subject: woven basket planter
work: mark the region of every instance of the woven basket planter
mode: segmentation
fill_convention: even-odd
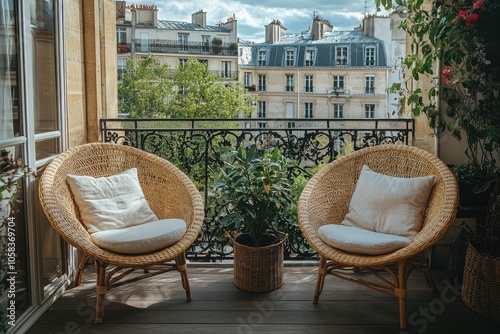
[[[485,317],[500,323],[500,257],[487,256],[480,253],[469,243],[467,250],[464,270],[464,274],[461,295],[463,302],[472,310]]]
[[[237,241],[237,236],[232,235],[231,238],[233,242],[234,256],[234,284],[242,290],[250,292],[267,292],[275,290],[282,286],[283,282],[284,264],[284,242],[286,239],[286,234],[280,233],[278,236],[278,242],[268,246],[262,246],[258,247],[243,245]]]

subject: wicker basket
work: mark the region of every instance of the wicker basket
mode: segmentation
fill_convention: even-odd
[[[234,256],[234,284],[242,290],[250,292],[266,292],[275,290],[282,286],[283,282],[284,264],[284,245],[287,235],[283,233],[279,233],[278,238],[278,242],[269,246],[255,247],[241,244],[236,241],[237,236],[234,234],[230,235],[233,242]]]
[[[464,274],[461,295],[463,302],[472,310],[485,317],[495,321],[500,322],[500,257],[487,256],[480,253],[469,243],[467,250],[464,270]]]

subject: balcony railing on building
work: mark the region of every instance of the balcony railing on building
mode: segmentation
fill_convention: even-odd
[[[197,242],[188,252],[190,259],[210,261],[230,256],[232,251],[219,220],[225,215],[225,208],[219,205],[213,195],[213,183],[218,180],[223,154],[244,146],[256,145],[260,151],[277,146],[289,161],[289,179],[298,186],[301,180],[307,179],[324,165],[348,153],[365,147],[388,143],[411,145],[414,132],[414,119],[271,119],[267,118],[231,119],[115,119],[100,119],[101,133],[103,141],[133,146],[160,156],[174,163],[192,179],[204,197],[206,212],[205,224]],[[308,245],[297,226],[296,207],[289,207],[281,218],[280,228],[289,234],[286,245],[286,257],[294,259],[308,258],[316,254]]]
[[[158,53],[181,54],[218,55],[236,57],[237,55],[237,43],[224,43],[221,45],[214,45],[209,42],[195,42],[172,40],[150,39],[135,39],[130,43],[121,43],[117,44],[117,52],[119,53],[141,52],[148,53]]]
[[[238,73],[237,71],[217,70],[209,70],[208,72],[220,77],[222,79],[224,79],[224,81],[232,80],[237,81],[238,79]],[[125,68],[117,68],[118,80],[122,80],[125,72]],[[175,68],[169,68],[167,73],[172,74],[175,70]]]

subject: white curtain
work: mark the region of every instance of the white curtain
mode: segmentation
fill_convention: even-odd
[[[11,73],[11,69],[17,67],[16,60],[16,53],[14,37],[15,33],[14,12],[14,7],[13,0],[0,0],[0,36],[4,36],[0,41],[0,127],[0,140],[14,137],[13,128],[13,123],[12,86],[11,75],[15,74]]]

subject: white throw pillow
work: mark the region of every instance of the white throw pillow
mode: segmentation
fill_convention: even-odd
[[[119,229],[97,232],[91,234],[92,241],[100,247],[117,253],[128,254],[142,254],[147,253],[167,247],[173,244],[182,238],[186,231],[186,223],[180,219],[165,219]]]
[[[409,238],[395,235],[375,232],[360,228],[334,224],[330,224],[319,227],[318,231],[319,237],[326,243],[333,247],[346,251],[354,253],[373,255],[379,255],[389,253],[395,251],[408,245],[412,242]]]
[[[434,176],[428,176],[412,178],[402,178],[390,176],[374,172],[366,164],[362,170],[350,203],[348,212],[342,225],[357,227],[371,231],[407,237],[413,239],[421,228],[424,213],[435,178]]]
[[[136,168],[132,168],[121,173],[107,177],[96,178],[88,176],[67,175],[67,179],[75,200],[80,212],[82,220],[89,233],[118,229],[146,223],[159,219],[150,208],[145,198],[139,182]]]

